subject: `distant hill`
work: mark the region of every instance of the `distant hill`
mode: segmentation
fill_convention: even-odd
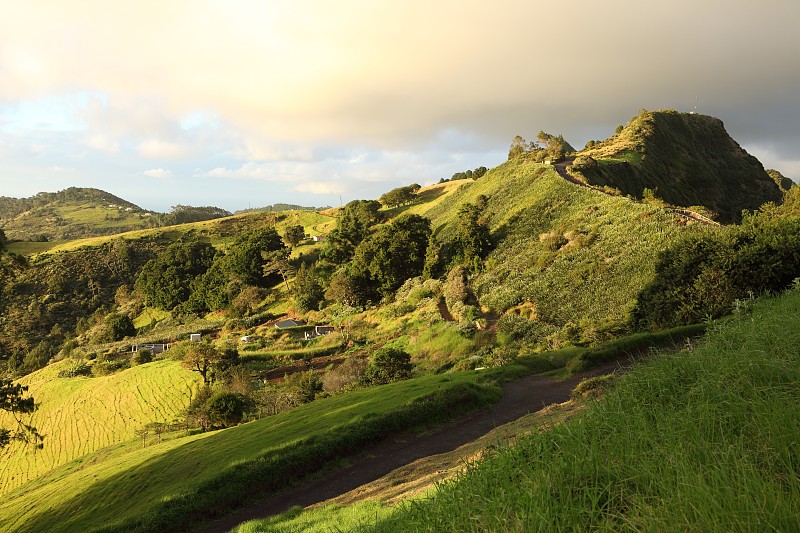
[[[780,202],[782,195],[781,187],[765,170],[759,161],[744,150],[728,135],[721,120],[708,116],[667,110],[654,112],[644,111],[617,134],[580,152],[572,169],[593,185],[614,187],[623,194],[642,199],[647,188],[654,192],[654,196],[677,206],[704,206],[716,214],[721,223],[739,222],[743,209],[753,210],[768,202]]]
[[[316,207],[303,206],[294,204],[280,203],[268,205],[262,207],[246,209],[235,211],[235,214],[238,214],[252,212],[272,212],[295,211],[319,211],[332,208],[330,206]]]
[[[100,189],[71,187],[57,192],[41,192],[29,198],[18,198],[0,197],[0,226],[9,240],[30,241],[66,241],[95,236],[111,235],[141,229],[190,222],[194,222],[229,216],[230,212],[214,206],[196,207],[179,205],[174,207],[171,213],[158,213],[145,210],[134,204]]]

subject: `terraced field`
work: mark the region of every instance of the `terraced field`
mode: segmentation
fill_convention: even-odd
[[[171,422],[189,403],[198,383],[198,375],[183,368],[176,361],[159,361],[135,367],[110,376],[59,378],[58,373],[72,364],[69,360],[64,360],[25,377],[20,382],[30,387],[29,391],[40,406],[31,421],[45,437],[44,449],[36,452],[14,445],[0,453],[0,494],[5,494],[26,482],[72,460],[113,444],[134,439],[135,430],[151,422]],[[4,426],[10,420],[0,419]]]

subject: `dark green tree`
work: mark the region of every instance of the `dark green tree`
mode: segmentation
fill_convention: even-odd
[[[370,359],[366,369],[364,378],[366,382],[376,385],[389,383],[409,378],[413,369],[410,356],[407,352],[396,348],[388,347],[384,347],[374,353]]]
[[[474,204],[466,203],[459,208],[458,217],[457,243],[464,263],[470,263],[476,258],[481,259],[485,258],[491,248],[491,239],[489,230],[487,225],[481,217],[481,209]]]
[[[353,259],[353,270],[360,277],[368,279],[372,289],[384,297],[389,296],[408,279],[422,274],[431,231],[429,219],[416,215],[404,215],[392,221],[392,223],[381,227],[368,239],[359,245]]]
[[[325,292],[320,282],[314,265],[308,266],[304,262],[298,270],[295,279],[294,285],[292,291],[297,309],[302,313],[315,309],[324,298]]]
[[[36,406],[32,397],[25,397],[28,387],[13,383],[12,380],[0,379],[0,410],[10,413],[16,423],[16,428],[11,429],[0,427],[0,449],[4,448],[13,440],[30,443],[40,450],[43,446],[43,436],[39,434],[36,428],[23,422],[21,416],[35,412]]]
[[[352,258],[356,248],[371,232],[370,228],[381,220],[379,212],[381,204],[377,201],[371,200],[367,201],[361,200],[355,200],[342,207],[337,215],[337,226],[328,236],[324,257],[335,264],[341,264]]]
[[[265,279],[263,268],[265,262],[262,254],[274,252],[288,252],[281,238],[274,228],[264,228],[245,233],[235,240],[225,257],[224,262],[227,271],[230,277],[246,285],[259,286],[264,287],[269,285],[269,281]]]
[[[172,310],[178,305],[190,299],[192,282],[207,271],[214,261],[216,251],[210,243],[199,241],[177,242],[169,246],[163,254],[145,264],[141,271],[137,280],[136,285],[143,295],[146,304],[168,310]]]
[[[244,395],[232,392],[221,392],[212,396],[208,402],[208,415],[212,425],[218,427],[227,427],[235,425],[241,422],[245,413],[252,405],[252,401]]]
[[[296,246],[306,238],[305,229],[300,225],[293,225],[286,228],[283,238],[287,245],[292,248],[296,247]]]

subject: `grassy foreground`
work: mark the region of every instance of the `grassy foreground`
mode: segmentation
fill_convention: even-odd
[[[417,501],[366,527],[366,518],[357,529],[375,531],[687,531],[792,531],[800,524],[800,347],[800,291],[796,290],[781,297],[756,303],[751,309],[716,326],[692,351],[658,357],[618,380],[610,392],[580,419],[519,441],[472,467],[455,481],[441,485],[430,499]]]
[[[70,462],[6,494],[0,505],[0,531],[85,531],[101,527],[106,531],[165,531],[190,529],[192,524],[225,512],[262,492],[275,490],[298,476],[311,472],[389,432],[443,419],[499,398],[500,387],[479,384],[485,374],[472,372],[455,375],[424,377],[322,399],[278,415],[225,430],[171,440],[143,448],[137,440],[101,450]]]

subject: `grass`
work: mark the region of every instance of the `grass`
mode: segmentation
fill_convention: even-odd
[[[335,218],[311,211],[290,211],[279,213],[263,213],[259,212],[245,213],[217,219],[157,228],[151,228],[128,231],[112,235],[82,238],[58,243],[13,243],[11,250],[19,253],[46,254],[75,250],[85,247],[97,247],[112,240],[120,238],[131,240],[154,238],[173,241],[190,234],[207,239],[216,247],[224,249],[241,231],[274,224],[277,231],[281,234],[288,225],[302,225],[309,235],[325,235],[335,226]],[[314,247],[308,246],[303,248],[310,251]]]
[[[0,452],[0,494],[5,494],[59,466],[108,446],[134,438],[134,431],[150,422],[172,422],[188,404],[198,383],[197,374],[184,369],[175,361],[159,361],[135,367],[110,376],[61,378],[57,374],[74,363],[68,358],[22,378],[19,382],[27,386],[40,408],[32,415],[31,422],[45,437],[44,449],[33,453],[16,444]],[[8,420],[2,418],[0,425],[5,426]]]
[[[453,376],[430,376],[322,399],[282,414],[225,430],[172,440],[144,448],[135,440],[99,450],[63,465],[7,494],[0,506],[0,530],[35,531],[73,531],[90,529],[117,522],[110,530],[129,531],[157,531],[183,527],[202,516],[211,517],[241,503],[254,495],[251,488],[258,486],[272,489],[282,486],[292,477],[317,468],[347,451],[357,449],[380,435],[427,421],[441,420],[496,397],[500,388],[478,385],[488,374],[467,373]]]
[[[457,481],[440,485],[432,498],[406,507],[367,531],[535,531],[539,530],[648,531],[795,531],[800,513],[800,417],[800,361],[796,352],[800,339],[800,291],[794,291],[779,298],[758,302],[752,309],[718,325],[693,350],[655,358],[617,380],[603,400],[593,404],[581,419],[519,441],[468,469]]]

